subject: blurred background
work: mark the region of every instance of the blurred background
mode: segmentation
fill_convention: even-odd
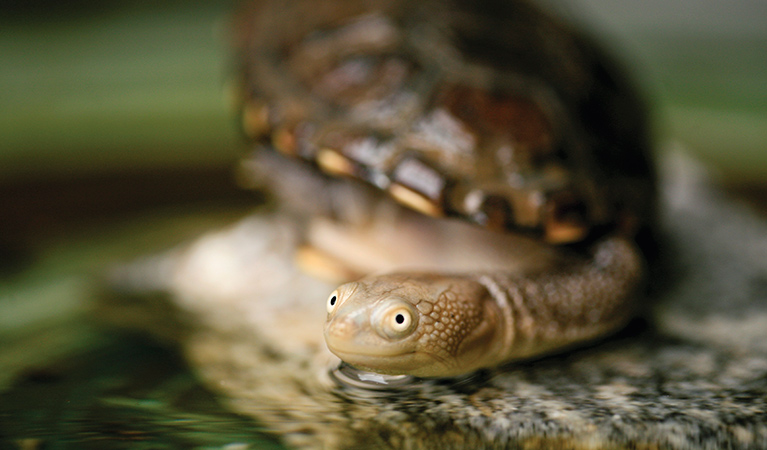
[[[561,6],[592,30],[634,69],[654,103],[659,154],[668,149],[664,142],[674,141],[705,163],[730,189],[744,196],[763,212],[767,212],[767,75],[767,2],[760,0],[701,0],[694,2],[682,0],[648,0],[641,2],[626,0],[569,0],[551,2]]]
[[[1,0],[0,5],[0,137],[0,207],[5,216],[0,231],[23,236],[33,232],[48,232],[71,220],[90,220],[131,209],[189,201],[243,198],[233,187],[230,174],[242,146],[223,92],[227,77],[227,15],[235,2],[218,0],[158,0],[77,0],[69,3],[44,0]],[[732,188],[759,199],[767,173],[767,4],[761,0],[650,0],[639,3],[629,0],[546,0],[559,12],[585,24],[631,67],[654,102],[659,143],[673,138],[716,169]]]
[[[136,432],[176,433],[178,445],[217,445],[249,438],[250,425],[227,415],[171,352],[118,340],[83,318],[87,299],[99,291],[98,277],[109,264],[168,247],[248,214],[257,202],[253,194],[236,189],[232,170],[243,148],[225,92],[228,73],[228,15],[236,2],[228,0],[0,0],[0,343],[0,448],[4,438],[34,446],[44,440],[72,436],[72,428],[51,426],[79,418],[77,431],[106,439],[136,436]],[[659,154],[679,145],[705,162],[737,197],[767,213],[767,2],[760,0],[542,0],[570,19],[583,23],[631,68],[653,102]],[[180,423],[180,418],[208,424],[215,434],[196,435]],[[108,375],[111,384],[95,383]]]

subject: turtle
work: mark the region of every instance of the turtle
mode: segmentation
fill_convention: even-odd
[[[616,332],[639,312],[655,214],[656,186],[646,105],[630,77],[595,43],[544,8],[526,0],[376,0],[269,0],[247,4],[235,26],[236,98],[242,132],[254,148],[243,161],[243,182],[266,187],[306,226],[306,245],[296,253],[300,264],[311,272],[337,280],[340,285],[327,299],[326,345],[344,362],[360,370],[418,377],[450,377],[564,350]],[[394,248],[404,248],[393,261],[379,255]],[[464,264],[441,264],[449,258]],[[385,248],[376,255],[369,247]]]

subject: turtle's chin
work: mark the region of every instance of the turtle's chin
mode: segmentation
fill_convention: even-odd
[[[417,362],[416,353],[412,351],[400,349],[390,348],[363,349],[361,352],[359,348],[353,349],[339,348],[328,342],[328,349],[346,363],[359,369],[363,370],[392,375],[409,374],[411,370],[417,367]]]
[[[357,351],[351,352],[333,347],[329,342],[328,349],[344,362],[358,369],[388,375],[409,375],[419,377],[435,377],[450,371],[447,365],[433,356],[413,349],[402,349],[396,350],[392,348],[376,348],[364,353]]]

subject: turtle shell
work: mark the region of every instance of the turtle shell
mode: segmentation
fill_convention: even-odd
[[[281,0],[256,2],[240,15],[236,43],[238,53],[241,121],[244,133],[261,147],[272,147],[286,155],[313,163],[326,174],[356,178],[385,191],[401,203],[429,215],[459,217],[489,228],[533,233],[552,243],[573,243],[615,228],[630,233],[652,220],[654,185],[644,107],[622,73],[587,39],[535,5],[519,0],[368,1],[348,0]]]

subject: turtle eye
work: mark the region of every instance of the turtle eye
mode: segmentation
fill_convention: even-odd
[[[333,313],[340,302],[339,294],[338,290],[334,290],[327,299],[326,306],[328,314],[332,314]]]
[[[417,318],[416,313],[409,304],[397,302],[394,306],[385,309],[379,317],[379,328],[383,335],[392,339],[401,339],[411,334],[414,330],[417,323]]]
[[[402,311],[397,311],[392,317],[392,321],[391,326],[393,330],[398,331],[402,331],[408,329],[412,320],[412,318],[409,311],[404,310]]]

